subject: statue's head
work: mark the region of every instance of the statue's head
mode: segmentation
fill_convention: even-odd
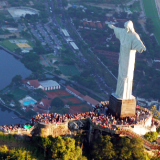
[[[129,32],[132,31],[130,32],[135,32],[133,24],[133,22],[129,20],[130,21],[125,22],[124,26],[128,33]]]

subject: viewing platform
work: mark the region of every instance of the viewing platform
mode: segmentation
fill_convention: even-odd
[[[143,142],[147,149],[153,149],[155,148],[159,150],[160,146],[158,145],[154,145],[145,139],[143,138],[144,134],[150,131],[156,131],[156,127],[160,126],[160,121],[157,120],[152,118],[152,115],[150,111],[146,109],[142,108],[138,108],[136,111],[136,115],[133,117],[127,117],[124,119],[117,119],[113,116],[106,110],[104,106],[98,106],[98,107],[94,109],[95,110],[91,112],[72,114],[74,115],[68,114],[61,115],[56,113],[40,114],[30,120],[30,122],[25,125],[18,124],[16,125],[5,125],[0,127],[0,130],[5,134],[9,134],[22,135],[20,136],[26,135],[31,137],[35,135],[39,135],[45,137],[52,135],[53,137],[62,136],[70,136],[74,134],[72,133],[81,129],[93,135],[97,131],[101,134],[106,133],[112,135],[127,136],[130,138],[136,137],[140,138]]]

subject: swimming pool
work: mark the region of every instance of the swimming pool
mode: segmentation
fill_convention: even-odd
[[[28,101],[24,101],[23,104],[24,105],[25,105],[28,106],[26,105],[37,103],[33,100],[26,100]]]

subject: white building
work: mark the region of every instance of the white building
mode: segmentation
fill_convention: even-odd
[[[61,29],[63,33],[66,37],[69,37],[70,36],[67,30],[65,29]]]
[[[70,43],[73,48],[73,49],[78,50],[79,50],[79,49],[75,43],[74,42],[70,42]]]
[[[60,89],[60,85],[55,81],[51,80],[47,80],[45,81],[41,81],[38,83],[42,86],[38,87],[44,90],[51,90]]]
[[[55,81],[51,80],[40,81],[40,82],[37,80],[22,80],[25,87],[29,88],[30,89],[38,89],[47,90],[51,90],[60,89],[60,85]]]

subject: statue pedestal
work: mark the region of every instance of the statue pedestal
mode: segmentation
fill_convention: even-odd
[[[119,98],[113,93],[112,93],[109,100],[109,109],[112,113],[114,115],[117,117],[123,118],[126,117],[133,116],[135,115],[136,107],[136,99],[133,95],[132,99],[123,99]]]

